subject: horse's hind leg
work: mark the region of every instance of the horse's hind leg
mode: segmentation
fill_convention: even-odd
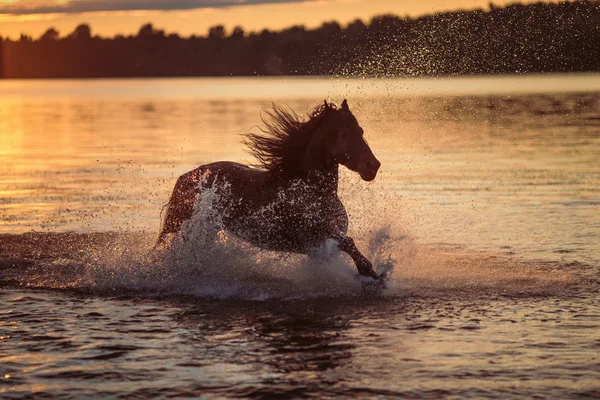
[[[176,183],[169,201],[167,207],[164,223],[157,242],[154,248],[158,248],[167,245],[173,235],[178,233],[183,223],[193,215],[196,196],[196,190],[199,180],[200,172],[198,169],[189,172],[179,177]]]

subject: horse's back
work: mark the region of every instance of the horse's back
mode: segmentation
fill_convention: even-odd
[[[250,181],[254,183],[264,180],[265,171],[260,170],[243,164],[229,161],[220,161],[202,165],[191,171],[189,173],[200,175],[201,178],[212,183],[216,179],[232,183],[243,180],[247,182]]]
[[[208,188],[216,186],[221,191],[220,194],[227,197],[231,196],[237,198],[242,194],[246,201],[250,201],[254,203],[261,200],[262,186],[263,188],[266,178],[266,172],[262,170],[250,167],[246,165],[234,162],[226,161],[221,161],[203,165],[189,172],[194,175],[194,180],[200,185],[199,188]]]

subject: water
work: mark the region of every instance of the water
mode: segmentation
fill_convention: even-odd
[[[600,277],[600,75],[550,75],[408,80],[279,79],[263,78],[64,81],[0,81],[0,386],[1,398],[230,397],[532,397],[600,397]],[[225,233],[212,241],[211,230],[199,223],[189,227],[195,245],[178,244],[177,251],[159,260],[148,255],[160,225],[159,215],[177,176],[201,164],[219,160],[252,161],[240,145],[240,134],[260,123],[260,107],[279,100],[302,113],[326,99],[340,102],[345,96],[365,130],[368,141],[384,166],[372,184],[345,170],[340,190],[351,217],[351,235],[379,269],[394,267],[388,290],[364,294],[347,257],[311,260],[303,256],[261,251]],[[200,222],[210,203],[200,205],[195,218]]]

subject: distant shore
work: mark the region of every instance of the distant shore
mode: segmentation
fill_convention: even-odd
[[[159,77],[290,76],[400,77],[518,74],[557,72],[600,72],[600,1],[577,1],[559,3],[515,4],[500,8],[493,7],[488,11],[478,10],[441,13],[413,19],[389,15],[374,17],[368,24],[358,20],[344,26],[332,21],[312,30],[297,26],[276,32],[266,30],[248,35],[240,26],[229,33],[221,26],[211,27],[206,37],[193,36],[186,38],[157,29],[150,24],[143,25],[136,36],[106,38],[94,36],[90,25],[82,24],[65,37],[51,27],[38,40],[24,35],[17,41],[0,38],[0,78],[114,78]]]

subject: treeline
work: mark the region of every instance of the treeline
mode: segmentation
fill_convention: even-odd
[[[405,76],[600,71],[600,2],[595,0],[556,3],[516,4],[501,8],[490,5],[489,11],[477,10],[441,13],[417,18],[405,18],[389,15],[375,17],[367,24],[357,20],[344,27],[333,21],[313,30],[298,26],[276,32],[267,30],[248,34],[239,27],[228,33],[222,25],[210,28],[207,36],[183,38],[157,29],[150,24],[144,25],[135,36],[104,38],[93,35],[90,27],[84,23],[64,38],[52,27],[36,40],[24,35],[17,41],[0,38],[0,76],[6,78],[213,76],[305,75]]]

